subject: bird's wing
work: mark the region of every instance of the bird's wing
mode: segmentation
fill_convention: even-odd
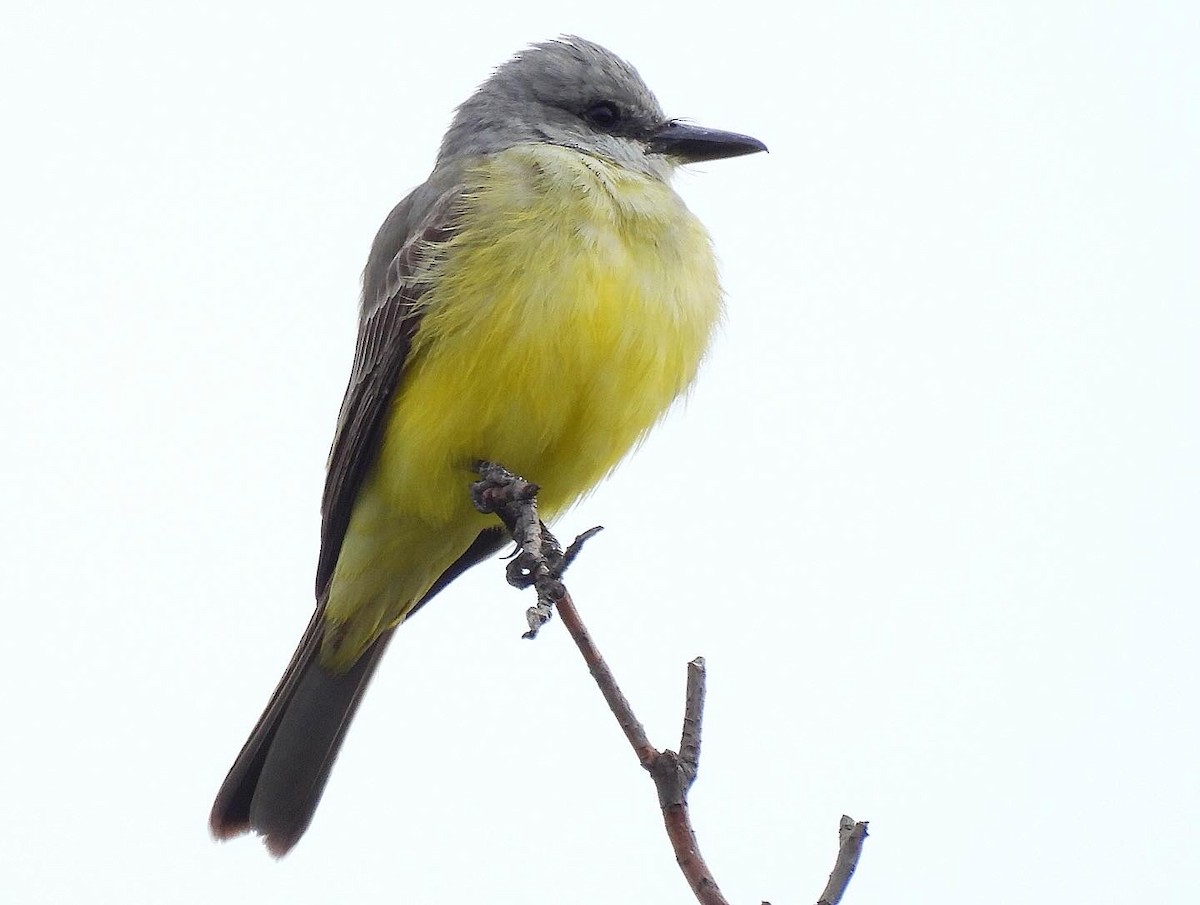
[[[451,188],[427,203],[423,217],[414,210],[423,202],[420,189],[404,200],[390,215],[375,243],[364,280],[364,295],[353,367],[341,408],[329,457],[322,503],[321,546],[316,579],[316,595],[322,600],[333,574],[360,487],[377,454],[381,442],[389,404],[401,380],[404,366],[421,317],[420,299],[428,284],[419,278],[423,268],[428,266],[431,244],[445,242],[454,234],[461,188]]]

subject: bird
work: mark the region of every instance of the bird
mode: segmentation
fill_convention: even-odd
[[[456,110],[428,178],[392,209],[375,237],[364,269],[355,354],[326,467],[314,612],[284,675],[219,790],[210,815],[210,829],[219,840],[254,831],[276,858],[292,850],[310,824],[348,726],[396,628],[467,569],[504,549],[504,529],[474,509],[469,492],[475,462],[493,461],[539,485],[538,511],[550,521],[602,480],[692,384],[724,307],[710,235],[669,184],[678,166],[766,151],[758,139],[668,118],[633,66],[596,43],[571,35],[528,46],[499,67]]]

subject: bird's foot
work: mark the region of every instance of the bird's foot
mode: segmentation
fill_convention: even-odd
[[[517,548],[517,553],[507,565],[506,574],[508,582],[517,589],[536,588],[538,603],[526,612],[529,629],[522,637],[532,639],[552,616],[554,604],[566,593],[561,577],[581,550],[584,543],[603,528],[595,527],[578,536],[565,551],[552,533],[538,517],[536,505],[537,486],[496,463],[480,461],[475,463],[475,469],[481,478],[471,488],[473,502],[481,513],[498,515],[508,529]]]

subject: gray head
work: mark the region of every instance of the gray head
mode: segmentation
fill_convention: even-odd
[[[552,143],[601,157],[664,179],[675,164],[714,159],[765,150],[761,142],[745,136],[701,128],[668,120],[652,92],[632,66],[596,43],[572,36],[531,46],[501,66],[459,109],[442,143],[437,163],[453,158],[494,153],[522,143]]]

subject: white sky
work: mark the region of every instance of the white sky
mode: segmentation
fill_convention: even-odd
[[[324,460],[352,353],[358,275],[379,220],[427,171],[451,111],[496,64],[531,41],[573,31],[604,43],[636,64],[670,113],[762,137],[773,153],[697,167],[677,187],[714,233],[728,293],[728,320],[692,398],[611,481],[560,524],[563,535],[606,524],[569,579],[579,605],[657,745],[677,745],[686,660],[703,653],[711,670],[704,751],[692,808],[702,847],[731,901],[813,902],[832,863],[840,814],[871,820],[872,832],[849,903],[1200,902],[1197,696],[1200,329],[1200,27],[1193,3],[680,4],[676,9],[612,0],[575,15],[560,2],[404,4],[7,4],[0,39],[3,124],[2,536],[8,613],[0,642],[6,735],[0,754],[0,900],[16,902],[691,902],[662,832],[654,794],[557,622],[534,644],[519,640],[527,599],[506,588],[498,562],[480,567],[400,633],[357,721],[310,833],[282,863],[249,839],[218,846],[206,834],[209,803],[309,618]]]

